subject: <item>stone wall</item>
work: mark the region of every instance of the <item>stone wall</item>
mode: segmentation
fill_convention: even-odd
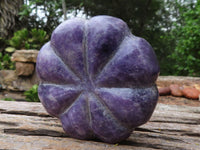
[[[38,53],[38,51],[36,50],[16,50],[13,54],[11,58],[11,60],[15,62],[16,68],[16,70],[0,70],[0,88],[4,89],[2,90],[17,91],[25,91],[30,89],[34,84],[38,84],[38,81],[35,70],[35,66]]]

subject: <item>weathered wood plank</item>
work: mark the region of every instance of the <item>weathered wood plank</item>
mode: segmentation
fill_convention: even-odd
[[[40,150],[81,150],[100,150],[104,149],[111,150],[126,150],[130,149],[143,150],[162,149],[167,150],[196,150],[200,149],[200,108],[198,107],[181,106],[171,105],[158,104],[154,113],[150,121],[146,124],[136,129],[128,139],[118,144],[107,144],[100,141],[86,141],[69,138],[63,131],[61,124],[58,119],[52,117],[48,115],[40,103],[16,102],[0,101],[0,149],[19,150],[25,150],[29,149]]]

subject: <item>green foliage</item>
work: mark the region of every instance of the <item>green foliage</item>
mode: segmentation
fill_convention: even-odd
[[[11,47],[7,47],[5,50],[5,52],[11,53],[15,51],[15,48]]]
[[[5,48],[7,45],[7,40],[4,38],[0,37],[0,52],[3,52]]]
[[[60,19],[63,14],[62,11],[62,1],[46,0],[29,0],[28,2],[26,1],[21,10],[19,13],[20,19],[22,23],[23,21],[23,27],[25,27],[30,30],[30,29],[34,28],[38,29],[42,29],[48,33],[48,34],[52,34],[51,33],[55,28],[57,26],[61,23]]]
[[[24,29],[17,31],[13,34],[15,35],[9,40],[10,47],[11,46],[17,49],[24,48],[25,48],[27,43],[28,35],[29,34],[27,29]]]
[[[176,27],[173,31],[173,37],[176,41],[176,47],[174,52],[172,53],[171,58],[173,58],[175,63],[176,74],[179,75],[199,76],[200,74],[200,23],[200,2],[195,3],[197,4],[189,4],[190,8],[191,9],[184,9],[184,6],[180,7],[181,16],[182,20],[182,24],[177,24],[176,22]]]
[[[157,40],[154,41],[156,42],[152,44],[153,47],[155,51],[159,62],[160,68],[160,75],[173,75],[175,71],[174,64],[173,58],[169,57],[173,52],[175,47],[175,41],[172,37],[172,34],[169,32],[163,32],[162,35],[157,34]]]
[[[27,30],[29,29],[23,29],[15,32],[14,35],[9,41],[10,46],[11,46],[17,49],[40,49],[42,45],[46,42],[47,42],[48,38],[47,33],[43,30],[39,29],[35,29],[35,28],[30,31]]]
[[[159,0],[139,0],[141,1],[135,0],[125,0],[127,1],[121,0],[114,1],[112,0],[85,0],[82,5],[83,8],[86,14],[90,16],[101,15],[109,15],[121,18],[122,19],[127,23],[133,33],[133,34],[144,37],[145,37],[147,40],[149,36],[154,36],[150,34],[157,29],[159,25],[158,23],[162,21],[162,17],[161,14],[157,13],[161,9],[163,2]],[[79,4],[82,2],[82,0],[79,0]],[[80,6],[78,5],[77,4],[77,8]]]
[[[15,68],[14,64],[15,63],[11,61],[11,59],[10,55],[6,53],[6,54],[3,55],[0,51],[0,70],[4,70],[8,69],[9,70],[13,70]]]
[[[39,102],[40,101],[38,95],[38,85],[33,85],[33,87],[29,90],[24,92],[25,97],[26,96],[25,100],[26,98],[26,101],[31,102]]]
[[[8,42],[7,41],[6,39],[2,38],[0,38],[0,70],[11,70],[15,69],[15,65],[14,65],[15,63],[11,61],[11,53],[7,51],[5,51],[5,47],[6,47]]]
[[[15,101],[15,99],[11,98],[5,98],[2,100],[7,101]]]

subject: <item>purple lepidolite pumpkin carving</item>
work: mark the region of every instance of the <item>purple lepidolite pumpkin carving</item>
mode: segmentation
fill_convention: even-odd
[[[37,60],[37,72],[40,82],[38,93],[41,101],[48,113],[59,118],[65,131],[69,136],[80,139],[92,139],[97,138],[105,142],[112,143],[118,142],[127,138],[136,127],[147,122],[151,116],[156,105],[158,97],[158,93],[155,82],[159,73],[159,66],[154,51],[148,42],[141,38],[132,35],[126,23],[117,18],[109,16],[97,16],[87,20],[78,18],[65,21],[56,28],[52,34],[50,42],[46,43],[40,50]]]

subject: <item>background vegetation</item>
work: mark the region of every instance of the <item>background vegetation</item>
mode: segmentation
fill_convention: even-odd
[[[6,0],[0,0],[0,42],[1,62],[4,55],[9,55],[11,54],[5,51],[6,47],[13,47],[18,49],[27,48],[34,48],[39,49],[49,38],[52,32],[58,24],[59,24],[65,19],[69,19],[75,16],[79,16],[87,18],[97,15],[109,15],[121,18],[128,24],[133,34],[145,38],[153,47],[157,55],[161,69],[161,75],[173,75],[196,76],[200,76],[200,0],[61,0],[18,0],[14,0],[8,4]],[[39,40],[34,37],[40,37]],[[13,67],[7,67],[8,69]]]

